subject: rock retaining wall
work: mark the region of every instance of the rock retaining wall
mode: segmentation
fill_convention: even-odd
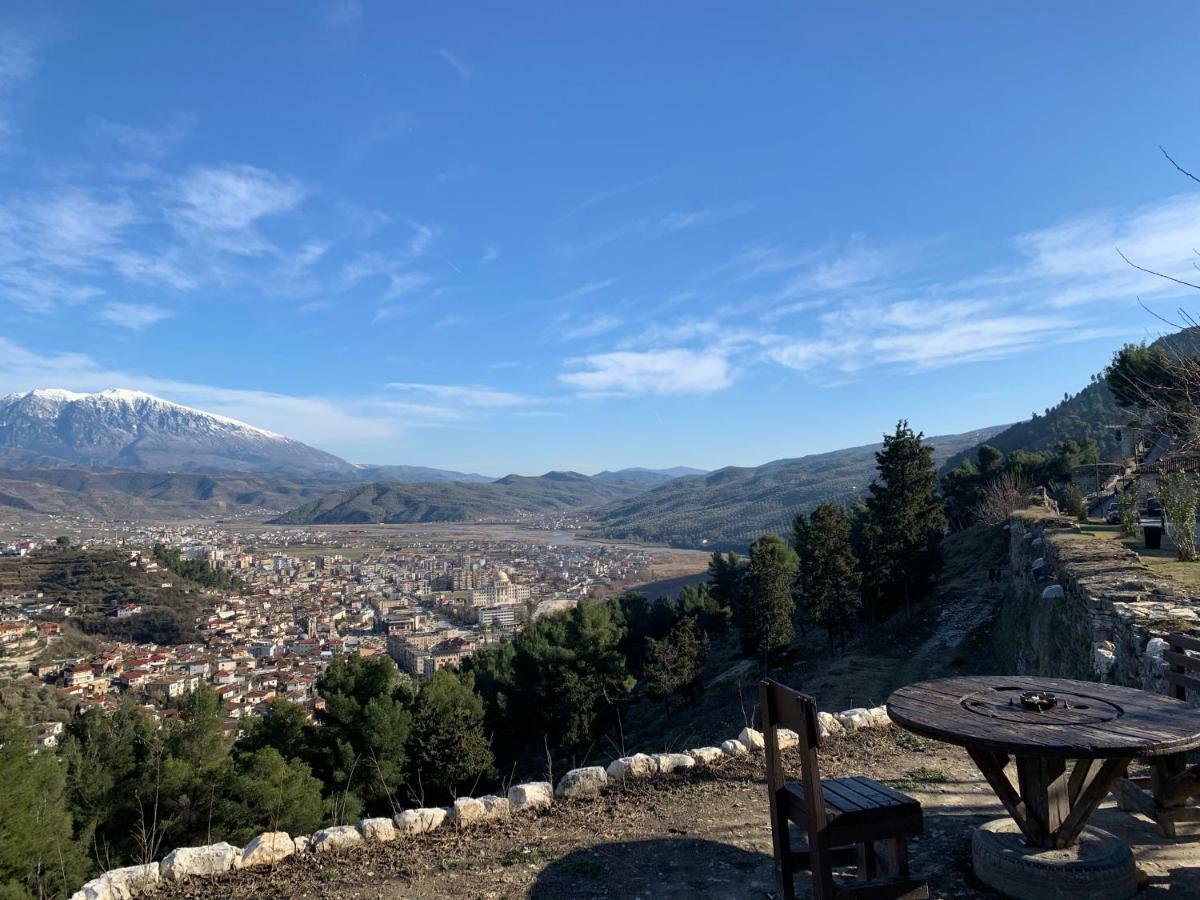
[[[471,828],[478,824],[545,809],[556,803],[598,796],[611,782],[664,776],[697,767],[716,767],[729,758],[763,751],[763,734],[747,726],[736,738],[726,740],[718,747],[702,747],[678,753],[636,754],[615,760],[606,767],[594,766],[567,771],[552,790],[550,782],[533,782],[512,786],[505,797],[458,798],[452,806],[404,810],[393,818],[368,818],[355,825],[332,826],[308,835],[294,837],[282,832],[268,832],[255,837],[242,850],[225,843],[173,850],[163,861],[109,871],[85,884],[69,900],[129,900],[153,889],[160,881],[179,880],[194,876],[218,876],[239,869],[274,865],[287,858],[312,853],[335,853],[368,843],[389,842],[443,828]],[[887,727],[890,723],[885,707],[818,714],[821,737],[862,729]],[[797,746],[799,736],[785,728],[777,730],[781,748]]]
[[[1118,540],[1083,533],[1069,520],[1037,513],[1018,513],[1008,524],[1011,568],[1010,592],[999,615],[996,639],[1004,663],[1015,672],[1098,680],[1167,693],[1163,655],[1166,634],[1200,632],[1200,596],[1180,583],[1158,576]]]

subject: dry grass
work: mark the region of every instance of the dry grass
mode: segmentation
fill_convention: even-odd
[[[1179,562],[1169,540],[1163,540],[1169,546],[1158,550],[1147,549],[1141,537],[1129,538],[1121,536],[1118,526],[1095,525],[1081,526],[1080,533],[1098,539],[1117,541],[1127,548],[1139,554],[1140,560],[1157,576],[1170,579],[1192,588],[1200,588],[1200,561],[1188,562]]]

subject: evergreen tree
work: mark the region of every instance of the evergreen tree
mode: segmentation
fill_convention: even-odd
[[[299,759],[309,761],[313,750],[313,735],[308,712],[303,705],[276,696],[268,705],[265,714],[245,720],[245,732],[238,744],[238,750],[250,753],[266,748],[274,748],[286,760]]]
[[[412,695],[392,661],[386,657],[365,658],[356,655],[335,659],[318,683],[318,690],[325,702],[325,708],[317,713],[321,726],[313,733],[321,740],[315,771],[331,792],[332,814],[337,821],[348,821],[357,817],[361,811],[384,814],[394,809],[404,787],[407,757],[405,749],[411,728]]]
[[[792,617],[794,606],[792,588],[798,565],[796,553],[782,537],[767,533],[754,542],[750,549],[749,562],[735,606],[735,620],[741,621],[743,650],[749,655],[755,655],[763,664],[776,664],[794,636]]]
[[[9,900],[69,895],[84,879],[87,868],[86,855],[73,839],[73,823],[67,800],[65,768],[54,754],[35,750],[32,732],[15,715],[0,718],[0,895]]]
[[[676,693],[687,699],[694,700],[700,690],[702,672],[709,645],[709,639],[694,617],[683,617],[661,640],[649,639],[646,657],[645,673],[647,693],[656,698],[665,699]]]
[[[239,757],[236,771],[232,774],[227,791],[227,799],[222,808],[222,828],[217,836],[240,845],[263,831],[282,831],[292,834],[308,834],[320,826],[323,818],[322,787],[307,764],[297,759],[287,760],[272,746]]]
[[[825,502],[815,508],[808,519],[799,514],[794,525],[795,547],[799,560],[798,586],[805,610],[811,619],[825,629],[831,646],[836,639],[844,645],[847,633],[860,606],[858,565],[851,543],[851,522],[844,509],[835,503]]]
[[[422,794],[419,798],[422,803],[452,799],[463,791],[469,793],[479,780],[488,778],[494,770],[494,758],[484,726],[484,708],[482,700],[474,691],[474,676],[469,673],[460,674],[450,669],[441,669],[422,684],[417,697],[409,746],[410,763],[413,773],[410,782]]]
[[[723,605],[733,607],[739,590],[740,582],[745,573],[745,563],[735,554],[731,552],[723,556],[720,552],[713,552],[708,567],[710,582],[710,589],[714,597]]]
[[[923,443],[923,435],[914,433],[905,421],[900,421],[894,434],[884,436],[884,447],[876,453],[878,475],[869,487],[865,503],[867,514],[862,533],[863,600],[869,612],[883,616],[927,597],[931,592],[942,565],[941,542],[946,530],[945,514],[937,491],[938,483],[931,447]]]

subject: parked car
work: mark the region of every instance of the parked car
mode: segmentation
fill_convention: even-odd
[[[1111,500],[1103,507],[1103,516],[1106,523],[1111,525],[1120,524],[1121,520],[1121,510],[1120,506],[1116,500]]]

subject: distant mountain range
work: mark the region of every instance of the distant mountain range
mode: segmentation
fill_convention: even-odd
[[[114,389],[88,395],[61,390],[38,390],[0,397],[0,462],[10,465],[51,464],[168,472],[245,473],[284,472],[294,475],[354,476],[355,467],[341,459],[292,439],[230,419],[191,409],[143,393]]]
[[[272,524],[387,524],[468,521],[511,521],[546,514],[577,511],[609,502],[645,489],[643,485],[588,476],[573,472],[550,472],[536,477],[510,475],[487,484],[442,483],[422,484],[374,483],[331,495],[303,505],[272,520]]]
[[[432,482],[437,481],[487,482],[493,480],[482,475],[415,466],[382,466],[356,465],[295,440],[235,420],[182,406],[145,393],[115,389],[87,395],[58,389],[44,389],[0,397],[0,467],[49,468],[62,466],[118,469],[145,472],[228,474],[270,474],[293,478],[318,478],[360,481]]]
[[[591,511],[597,533],[611,538],[632,539],[690,547],[743,548],[766,531],[787,532],[797,511],[808,510],[825,500],[847,503],[859,497],[875,475],[875,453],[880,443],[797,458],[773,461],[757,467],[726,467],[701,476],[684,477]],[[939,462],[1004,430],[1005,426],[995,426],[961,434],[926,438]]]

